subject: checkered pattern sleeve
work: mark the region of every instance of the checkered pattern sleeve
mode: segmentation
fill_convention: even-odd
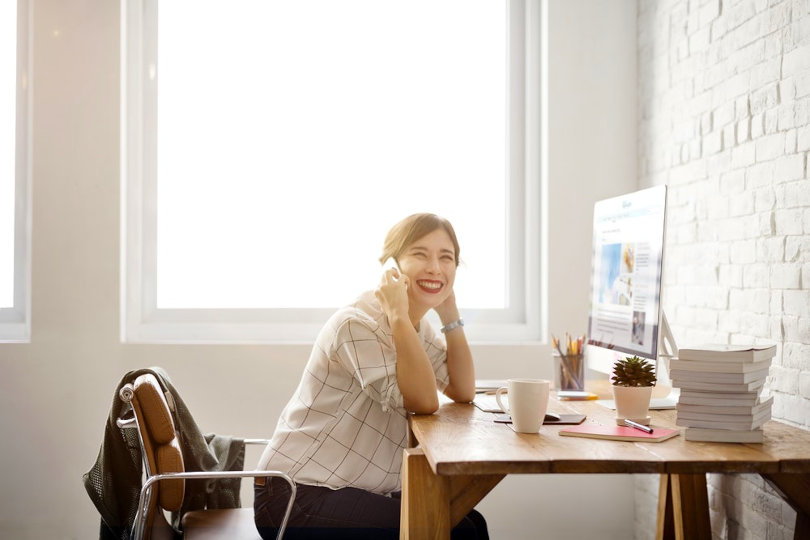
[[[338,327],[334,343],[335,353],[333,357],[359,384],[363,393],[382,406],[383,411],[404,408],[403,398],[399,390],[396,377],[396,353],[391,336],[386,336],[384,329],[371,320],[351,317],[342,321]]]

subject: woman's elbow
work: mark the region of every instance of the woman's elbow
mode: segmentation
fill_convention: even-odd
[[[438,410],[439,406],[438,396],[434,396],[433,399],[425,398],[418,400],[405,400],[404,406],[407,411],[416,414],[433,414]]]
[[[474,400],[475,394],[476,393],[472,392],[468,394],[458,395],[452,398],[454,402],[461,403],[470,403]]]
[[[469,389],[464,389],[460,390],[453,387],[449,387],[444,391],[445,395],[457,403],[469,403],[473,401],[475,396],[475,391],[474,387]]]

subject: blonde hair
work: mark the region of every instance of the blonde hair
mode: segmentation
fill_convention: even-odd
[[[431,213],[418,213],[407,217],[393,226],[386,236],[382,253],[379,259],[380,263],[385,263],[390,257],[397,261],[407,247],[426,235],[440,228],[446,231],[454,247],[455,263],[458,267],[460,260],[460,249],[454,229],[448,220]]]

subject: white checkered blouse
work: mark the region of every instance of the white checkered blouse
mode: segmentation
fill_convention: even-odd
[[[407,414],[396,380],[396,351],[390,326],[373,292],[366,292],[353,305],[341,309],[330,318],[318,336],[298,387],[282,413],[271,441],[265,449],[257,465],[260,470],[276,469],[286,472],[298,483],[334,488],[354,487],[381,494],[401,490],[400,474],[403,450],[407,442]],[[433,368],[438,389],[443,391],[449,382],[446,360],[446,344],[423,319],[418,333]]]

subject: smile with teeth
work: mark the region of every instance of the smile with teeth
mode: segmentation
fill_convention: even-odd
[[[442,282],[438,281],[426,280],[417,280],[416,282],[419,287],[426,290],[428,292],[438,292],[443,286]]]

